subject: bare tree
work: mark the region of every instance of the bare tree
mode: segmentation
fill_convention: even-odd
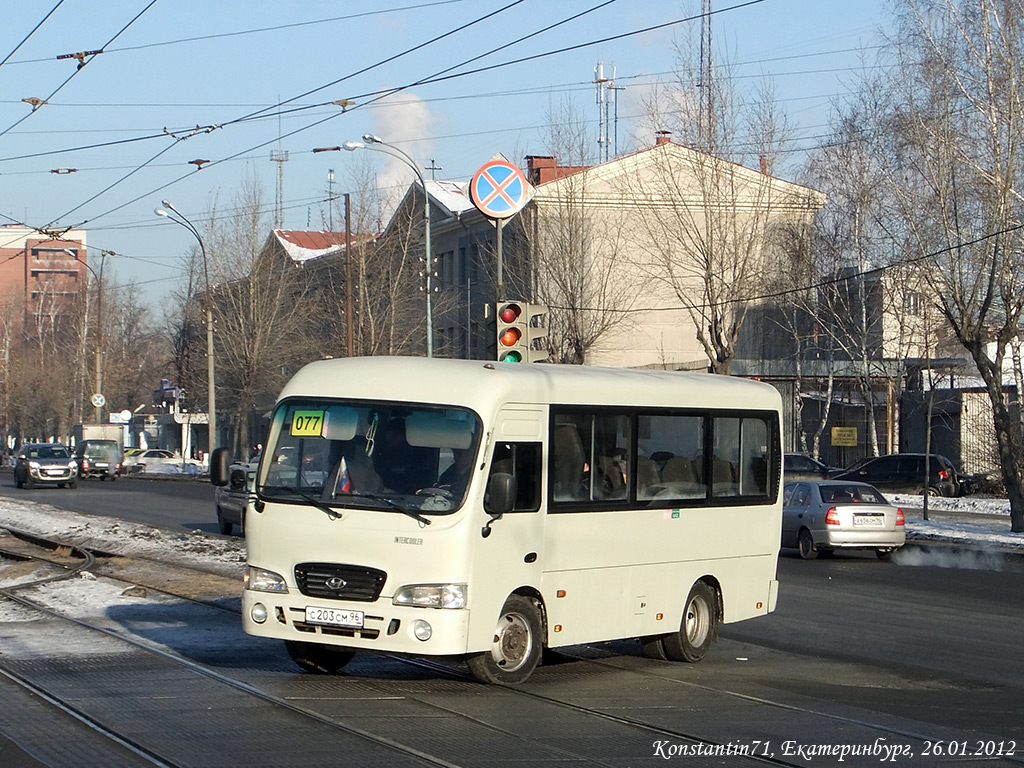
[[[982,378],[992,406],[1001,469],[1011,507],[1012,531],[1024,532],[1024,441],[1020,421],[1012,412],[1007,382],[1007,355],[1019,334],[1024,297],[1024,210],[1019,184],[1024,166],[1024,1],[1014,0],[900,0],[891,42],[895,57],[885,91],[888,99],[873,99],[872,145],[887,173],[887,189],[894,204],[886,222],[905,259],[926,265],[935,301]]]
[[[587,125],[570,99],[548,109],[548,150],[554,162],[555,179],[539,188],[534,202],[516,219],[510,229],[522,244],[521,263],[511,262],[507,277],[514,293],[548,306],[548,348],[551,362],[577,364],[588,362],[595,345],[612,331],[631,323],[631,310],[641,294],[625,261],[625,229],[621,210],[600,205],[604,185],[593,178],[599,173],[589,167],[587,146],[593,142]]]
[[[681,45],[679,51],[679,69],[674,82],[661,87],[648,101],[649,128],[662,130],[662,144],[637,163],[637,171],[629,180],[631,197],[635,200],[634,212],[644,233],[636,264],[651,280],[661,284],[688,314],[699,344],[715,373],[728,375],[752,298],[763,294],[767,247],[773,229],[787,219],[807,217],[820,203],[813,192],[779,180],[772,175],[790,131],[769,84],[762,84],[753,94],[737,94],[727,66],[715,66],[715,76],[700,71],[694,45]],[[684,146],[666,141],[669,132],[680,138]],[[710,96],[696,97],[701,90]]]
[[[299,269],[293,265],[262,257],[269,227],[263,190],[252,180],[246,180],[240,189],[229,212],[222,214],[214,207],[209,216],[210,226],[204,238],[209,266],[216,337],[216,380],[218,404],[234,414],[236,455],[247,455],[251,446],[250,415],[254,410],[269,408],[287,377],[307,359],[309,347],[304,341],[303,320],[306,314],[305,282]]]

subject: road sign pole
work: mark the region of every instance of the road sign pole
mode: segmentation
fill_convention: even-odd
[[[496,253],[497,269],[496,288],[499,299],[504,296],[503,279],[503,252],[502,233],[505,220],[496,220]]]

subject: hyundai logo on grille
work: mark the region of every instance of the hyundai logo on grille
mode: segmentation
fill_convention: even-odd
[[[337,592],[347,586],[347,581],[339,577],[335,576],[327,579],[325,583],[327,587]]]

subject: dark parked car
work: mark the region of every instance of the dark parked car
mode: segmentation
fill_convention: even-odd
[[[75,458],[78,464],[79,477],[98,477],[102,480],[109,478],[114,481],[120,471],[123,458],[123,453],[115,440],[87,439],[78,443],[75,448]]]
[[[231,533],[233,526],[238,526],[240,532],[244,535],[246,513],[252,501],[255,497],[254,492],[255,477],[259,460],[259,454],[249,462],[235,462],[230,465],[228,485],[216,487],[215,491],[217,520],[220,533],[227,535]]]
[[[18,488],[26,487],[30,489],[39,484],[52,484],[62,488],[66,486],[73,488],[77,486],[78,468],[68,449],[64,445],[57,443],[33,443],[23,445],[17,452],[15,461],[14,472],[15,481]]]
[[[827,480],[834,474],[842,471],[841,469],[829,466],[804,454],[796,453],[787,453],[784,457],[784,483],[800,480]]]
[[[937,454],[930,455],[927,481],[925,475],[925,454],[911,453],[899,453],[863,459],[842,472],[832,475],[833,480],[854,480],[868,483],[882,491],[909,493],[922,495],[927,491],[928,495],[954,497],[961,494],[957,471],[949,459]]]

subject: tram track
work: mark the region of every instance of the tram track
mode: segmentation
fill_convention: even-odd
[[[52,545],[55,558],[38,557],[34,559],[67,569],[65,573],[0,589],[0,596],[46,616],[51,621],[68,622],[83,632],[100,633],[114,643],[128,644],[136,652],[158,657],[162,663],[172,664],[198,677],[301,719],[307,728],[342,734],[391,757],[385,764],[396,765],[395,758],[403,758],[411,765],[460,766],[467,765],[415,747],[367,728],[360,728],[212,668],[111,629],[61,613],[37,601],[19,594],[63,578],[73,578],[97,563],[94,554],[79,548],[81,562],[68,567],[64,544],[35,539],[38,546]],[[784,766],[806,765],[806,759],[787,760],[768,753],[741,754],[727,750],[740,745],[645,720],[570,701],[568,697],[545,694],[534,686],[500,686],[502,695],[630,730],[648,739],[708,750],[706,756],[716,749],[734,765],[756,764]],[[939,741],[937,737],[870,721],[683,680],[653,670],[628,668],[600,659],[560,652],[575,664],[590,665],[670,686],[685,686],[702,693],[728,697],[748,705],[782,710],[799,716],[828,719],[846,726],[868,729],[886,737]],[[124,733],[106,719],[92,715],[66,695],[21,673],[0,656],[0,673],[149,763],[170,768],[193,763],[154,747],[132,734]],[[420,699],[422,704],[483,728],[503,733],[509,740],[530,738],[486,717],[424,697]],[[476,686],[471,677],[453,665],[421,658],[397,658],[403,665]],[[148,589],[237,616],[237,610],[214,602],[199,600],[148,584]],[[562,760],[580,759],[571,749],[560,750],[547,742],[546,749],[562,753]],[[587,760],[587,765],[615,766],[623,764],[613,760]],[[1021,764],[1021,759],[1002,757],[1006,763]],[[23,550],[9,556],[34,557]],[[114,577],[104,576],[107,580],[120,581]]]

